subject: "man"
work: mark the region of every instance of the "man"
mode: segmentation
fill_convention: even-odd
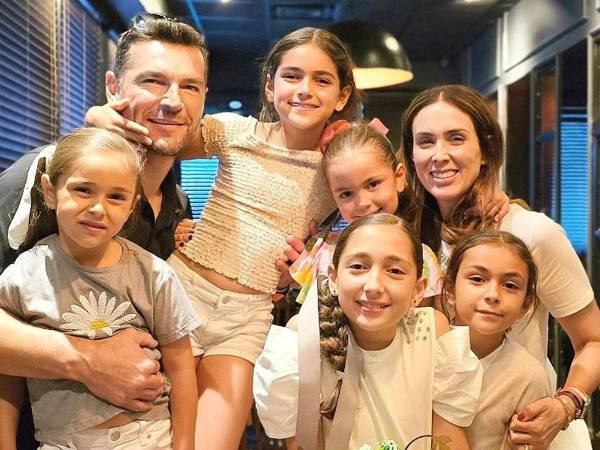
[[[206,90],[206,66],[208,53],[203,36],[187,25],[165,18],[138,19],[121,37],[117,46],[115,71],[106,74],[107,91],[113,99],[123,105],[122,116],[146,127],[152,144],[147,146],[145,167],[141,178],[144,197],[141,201],[141,217],[131,224],[127,237],[158,256],[165,258],[174,250],[173,234],[178,221],[186,215],[187,205],[185,195],[178,190],[171,170],[177,153],[187,146],[200,125]],[[143,411],[151,408],[152,400],[161,393],[163,385],[158,362],[143,349],[153,348],[158,344],[149,334],[128,329],[111,338],[94,341],[26,325],[0,310],[0,373],[25,377],[70,379],[83,383],[96,395],[124,408]],[[35,157],[33,153],[25,156],[0,175],[0,271],[16,259],[17,252],[8,246],[7,232],[23,191],[28,170]]]

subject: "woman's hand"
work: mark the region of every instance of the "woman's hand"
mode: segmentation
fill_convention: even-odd
[[[152,141],[149,136],[149,130],[141,125],[122,116],[121,113],[128,107],[130,102],[128,98],[117,100],[112,100],[101,106],[93,106],[86,112],[85,121],[87,125],[108,130],[122,136],[130,141],[145,145],[151,145]]]
[[[511,443],[517,448],[524,448],[527,443],[530,450],[546,450],[551,442],[565,425],[567,419],[564,408],[559,399],[548,397],[537,401],[527,406],[518,414],[513,415],[510,425],[510,435]]]
[[[176,248],[180,248],[184,246],[187,242],[191,240],[193,236],[193,231],[197,223],[190,219],[184,218],[179,223],[176,229],[174,234],[175,244]]]

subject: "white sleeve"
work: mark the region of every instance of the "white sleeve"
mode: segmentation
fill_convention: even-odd
[[[272,438],[281,439],[295,436],[297,416],[299,379],[298,374],[298,340],[296,332],[279,326],[271,326],[262,354],[257,359],[254,371],[253,384],[254,397],[258,415],[267,435]]]
[[[519,237],[528,245],[538,269],[538,294],[542,303],[546,306],[552,315],[558,318],[568,316],[579,311],[589,304],[595,297],[586,273],[578,257],[568,239],[562,227],[543,214],[523,210],[515,214],[509,227],[503,228]]]
[[[438,338],[434,348],[435,354],[435,360],[433,394],[433,408],[434,412],[449,422],[460,427],[466,427],[470,425],[479,407],[479,399],[483,374],[480,362],[470,350],[468,326],[460,326],[455,328]]]

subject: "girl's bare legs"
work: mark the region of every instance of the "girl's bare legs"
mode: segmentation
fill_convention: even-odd
[[[198,404],[196,427],[196,450],[237,450],[249,414],[253,399],[252,390],[252,379],[254,366],[248,361],[234,356],[220,355],[202,357],[197,364]]]
[[[296,441],[295,437],[291,437],[286,439],[286,449],[289,450],[301,450]]]

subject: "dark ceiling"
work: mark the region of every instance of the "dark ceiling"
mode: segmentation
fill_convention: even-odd
[[[239,99],[246,107],[243,113],[255,113],[257,93],[258,68],[261,59],[275,41],[290,31],[306,26],[327,27],[334,23],[349,20],[368,20],[393,33],[404,47],[413,65],[416,80],[389,90],[399,92],[416,91],[436,84],[461,81],[452,63],[464,48],[506,11],[516,4],[519,0],[477,0],[468,2],[463,0],[212,0],[169,0],[170,14],[183,18],[206,34],[211,54],[207,111],[226,109],[228,101],[233,98]]]
[[[272,43],[287,33],[303,26],[327,27],[333,23],[348,20],[368,20],[392,32],[401,42],[410,57],[415,60],[431,60],[452,59],[463,47],[474,39],[482,30],[514,5],[518,0],[477,0],[468,2],[464,0],[228,0],[177,0],[168,2],[172,12],[200,26],[205,32],[212,49],[234,49],[260,54],[265,53]]]

